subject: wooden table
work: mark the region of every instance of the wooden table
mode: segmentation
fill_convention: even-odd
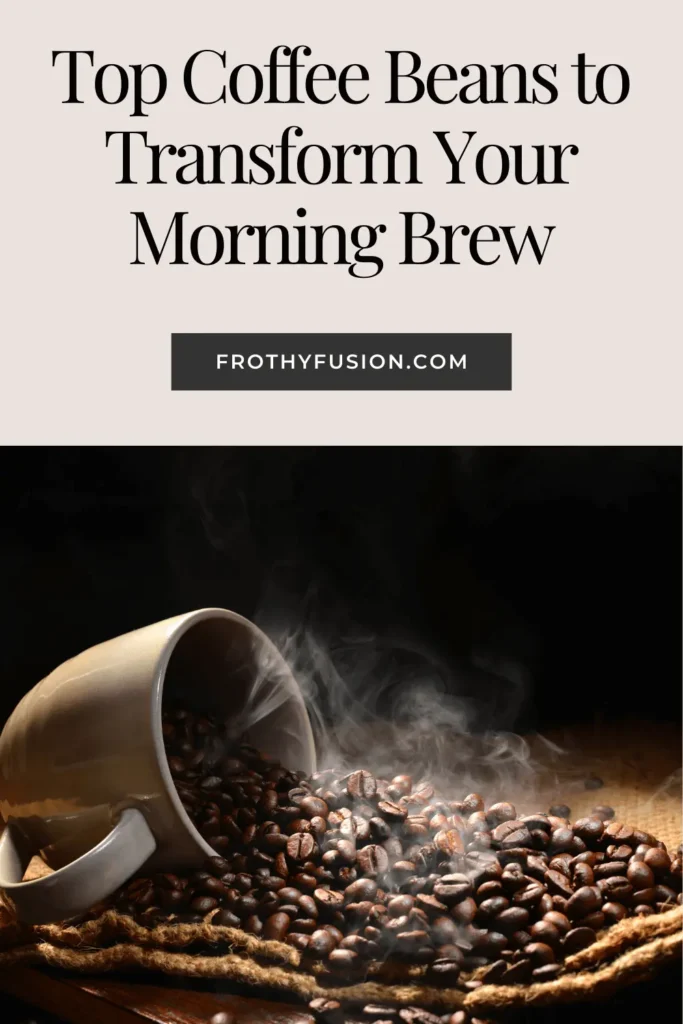
[[[256,996],[249,990],[239,991],[232,985],[229,992],[221,983],[149,975],[88,977],[31,967],[19,967],[0,972],[0,1023],[5,1024],[58,1024],[209,1024],[212,1016],[222,1010],[233,1014],[235,1024],[313,1024],[313,1018],[302,1005],[283,1002],[281,997]],[[584,1024],[603,1024],[616,1019],[621,1024],[640,1024],[644,1021],[681,1020],[681,965],[675,965],[653,981],[633,986],[613,996],[607,1003],[571,1005],[547,1010],[529,1010],[504,1018],[506,1024],[573,1024],[579,1019]],[[10,995],[21,1002],[24,1012],[12,1014],[6,1011]],[[346,1017],[346,1024],[361,1024],[361,1017],[350,1012]],[[30,1006],[55,1016],[51,1018],[32,1014]]]
[[[235,1024],[313,1024],[313,1018],[302,1005],[287,1004],[275,999],[222,991],[218,983],[208,981],[198,982],[164,976],[127,977],[108,975],[94,978],[30,967],[17,967],[0,973],[0,1021],[6,1021],[2,1011],[2,992],[71,1024],[208,1024],[212,1016],[222,1010],[234,1014]]]

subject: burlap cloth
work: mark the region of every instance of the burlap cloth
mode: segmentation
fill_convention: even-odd
[[[110,910],[80,926],[20,926],[0,905],[0,969],[18,963],[42,963],[81,972],[97,973],[136,968],[195,978],[223,979],[270,989],[278,989],[305,1000],[325,995],[351,1002],[376,1002],[429,1006],[442,1011],[464,1008],[477,1017],[496,1015],[508,1008],[602,999],[622,987],[648,978],[681,955],[681,907],[646,917],[628,919],[600,934],[596,943],[564,961],[565,973],[552,982],[519,986],[483,985],[467,993],[458,988],[436,989],[424,984],[424,968],[377,965],[361,980],[343,987],[324,974],[300,970],[300,952],[283,943],[263,940],[236,929],[200,924],[164,925],[149,930]],[[566,752],[561,758],[546,744],[531,740],[532,754],[545,765],[527,799],[517,801],[522,810],[538,810],[558,801],[570,804],[573,818],[589,812],[598,803],[615,807],[618,820],[648,831],[675,850],[681,840],[681,779],[680,732],[677,726],[655,728],[638,722],[633,728],[601,726],[579,736],[554,734],[549,738]],[[43,861],[33,861],[26,877],[46,872]],[[599,789],[586,789],[586,778],[603,781]]]

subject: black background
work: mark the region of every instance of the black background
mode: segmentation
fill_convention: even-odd
[[[3,502],[0,529],[3,568],[0,721],[5,719],[21,695],[61,661],[92,644],[167,616],[210,604],[232,608],[250,617],[285,612],[291,620],[306,614],[330,636],[351,626],[376,636],[406,636],[452,666],[467,666],[478,653],[519,667],[530,681],[525,700],[506,724],[525,729],[590,718],[633,715],[680,721],[681,617],[681,452],[679,448],[83,448],[6,448],[2,455]]]

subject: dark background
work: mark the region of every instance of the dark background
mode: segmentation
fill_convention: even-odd
[[[94,643],[167,616],[207,605],[225,606],[268,623],[278,616],[311,623],[329,639],[348,629],[377,637],[404,638],[459,671],[484,658],[489,674],[473,674],[464,685],[477,690],[496,676],[528,680],[523,701],[507,711],[506,727],[538,728],[589,717],[634,714],[680,721],[681,621],[681,450],[677,448],[83,448],[4,448],[2,455],[3,498],[0,525],[3,569],[0,722],[6,718],[21,695],[61,661]]]

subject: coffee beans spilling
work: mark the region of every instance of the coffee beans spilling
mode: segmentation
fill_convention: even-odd
[[[169,768],[184,807],[199,832],[216,851],[201,870],[186,877],[169,873],[134,879],[116,897],[117,908],[149,926],[172,919],[234,927],[267,939],[288,943],[302,953],[302,964],[342,980],[362,978],[374,961],[424,965],[427,984],[471,989],[482,983],[521,984],[551,980],[562,972],[562,960],[591,944],[602,929],[628,916],[653,914],[681,902],[681,858],[648,833],[614,820],[614,810],[601,805],[592,815],[570,822],[570,808],[559,804],[546,813],[520,815],[509,801],[486,802],[476,793],[454,801],[437,794],[432,783],[402,774],[384,780],[363,769],[344,773],[325,769],[308,778],[285,768],[247,745],[221,758],[221,726],[212,719],[182,709],[165,714],[163,725]],[[389,1011],[386,1020],[424,1021],[403,1011]],[[481,967],[476,980],[462,980]]]

